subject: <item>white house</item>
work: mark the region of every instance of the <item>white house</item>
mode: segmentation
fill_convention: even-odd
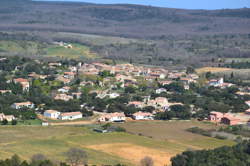
[[[139,111],[141,112],[137,112],[133,114],[133,119],[138,120],[153,120],[153,114],[152,114],[148,112],[143,112]]]
[[[63,120],[73,120],[82,118],[82,113],[80,112],[68,112],[66,113],[61,113],[58,118],[58,119]]]
[[[59,89],[58,88],[58,92],[64,93],[68,93],[70,89],[70,87],[66,86],[64,87],[63,87]]]
[[[217,79],[213,79],[209,81],[209,86],[219,87],[220,86],[224,83],[224,79],[222,78],[218,79],[217,81]]]
[[[99,118],[99,121],[102,122],[122,122],[126,120],[126,117],[124,113],[114,112],[116,113],[109,113],[104,115]]]
[[[245,102],[250,108],[250,99],[249,101],[245,101]]]
[[[113,99],[119,97],[121,95],[117,93],[111,93],[107,95],[109,95],[109,98]]]
[[[164,88],[160,88],[156,90],[156,94],[160,94],[164,92],[166,92],[168,91]]]
[[[34,108],[34,104],[33,103],[28,101],[29,102],[25,102],[15,103],[10,106],[15,109],[28,108],[32,108],[30,109]]]
[[[54,119],[58,119],[58,118],[61,113],[55,110],[47,110],[44,112],[44,116],[48,118]]]
[[[0,113],[0,121],[3,121],[5,119],[9,122],[16,119],[15,118],[13,115],[5,115],[4,113]]]

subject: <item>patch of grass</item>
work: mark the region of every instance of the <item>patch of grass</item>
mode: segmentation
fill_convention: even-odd
[[[21,121],[23,120],[18,121],[17,125],[41,125],[42,123],[42,121],[38,119],[34,119],[36,120],[27,120]]]
[[[119,126],[123,127],[129,132],[134,134],[139,135],[139,134],[146,137],[151,137],[154,139],[159,140],[163,140],[171,142],[175,144],[184,146],[186,148],[199,149],[203,149],[214,148],[220,146],[227,145],[231,145],[235,144],[233,142],[228,140],[222,141],[217,139],[191,133],[187,131],[188,128],[197,127],[208,130],[210,129],[214,129],[217,127],[213,124],[205,124],[201,122],[193,121],[165,121],[167,122],[161,121],[150,121],[148,122],[135,122],[129,123],[119,124]]]
[[[83,58],[93,59],[98,57],[97,54],[91,52],[89,48],[83,45],[77,44],[72,44],[72,48],[66,48],[62,46],[55,46],[57,45],[49,46],[50,47],[46,49],[47,54],[46,56],[50,56],[55,57],[53,56],[64,58],[78,58],[85,57]]]
[[[90,165],[93,164],[99,165],[104,164],[108,165],[120,163],[128,165],[137,165],[140,159],[148,155],[153,157],[153,158],[159,166],[163,163],[170,164],[170,158],[190,148],[195,149],[212,148],[225,145],[232,145],[233,142],[226,140],[218,140],[218,139],[195,135],[184,130],[196,125],[205,128],[210,128],[215,126],[194,122],[188,122],[174,121],[172,122],[141,122],[118,124],[116,125],[126,128],[126,130],[135,134],[123,133],[125,132],[102,133],[92,132],[91,127],[77,126],[18,126],[0,126],[0,158],[7,158],[14,154],[18,154],[24,159],[30,159],[31,156],[36,153],[43,153],[54,161],[64,160],[63,152],[67,151],[71,147],[83,148],[88,152]],[[142,133],[144,136],[138,136],[138,133]]]
[[[15,55],[19,54],[28,55],[34,55],[38,54],[39,51],[41,51],[40,48],[40,43],[36,42],[28,41],[24,41],[6,40],[0,40],[0,48],[1,52],[10,54]]]
[[[196,72],[199,74],[200,74],[208,72],[214,73],[221,72],[230,71],[234,70],[229,68],[215,67],[205,67],[197,69],[196,68]]]

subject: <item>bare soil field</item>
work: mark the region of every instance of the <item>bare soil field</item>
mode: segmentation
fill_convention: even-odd
[[[140,160],[145,157],[145,153],[146,154],[151,157],[154,161],[155,166],[162,166],[167,164],[167,165],[171,164],[170,162],[170,158],[175,155],[176,155],[176,153],[159,150],[136,145],[127,143],[116,143],[112,144],[108,144],[92,145],[87,147],[89,148],[107,153],[114,155],[120,156],[122,158],[128,159],[129,161],[138,165],[140,164]]]

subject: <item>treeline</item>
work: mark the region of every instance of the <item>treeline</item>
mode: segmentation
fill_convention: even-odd
[[[171,159],[172,163],[172,166],[249,166],[250,164],[250,143],[249,141],[245,141],[241,143],[231,147],[227,146],[222,147],[211,150],[190,151],[183,152],[183,153],[176,156]]]
[[[250,62],[246,61],[248,62],[237,62],[233,61],[229,64],[225,64],[224,66],[230,68],[245,69],[249,69],[250,67]]]
[[[24,160],[23,160],[17,155],[13,155],[11,158],[3,160],[0,160],[0,165],[3,166],[80,166],[78,165],[85,166],[90,166],[88,163],[88,155],[86,151],[82,149],[76,148],[72,148],[67,151],[63,153],[64,158],[65,156],[65,161],[53,161],[48,158],[44,155],[39,153],[38,154],[34,154],[30,159],[30,161]],[[102,165],[105,166],[126,166],[122,164],[116,164],[114,165]],[[94,166],[96,165],[91,165]]]

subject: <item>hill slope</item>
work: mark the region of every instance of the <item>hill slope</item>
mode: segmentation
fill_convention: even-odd
[[[243,33],[250,33],[250,9],[220,10],[209,11],[203,10],[187,10],[162,8],[134,5],[101,5],[85,3],[61,2],[43,2],[24,0],[11,0],[13,1],[0,0],[0,30],[8,30],[12,29],[19,30],[39,30],[60,31],[109,35],[132,37],[141,37],[145,38],[154,37],[158,37],[164,35],[198,34]]]

